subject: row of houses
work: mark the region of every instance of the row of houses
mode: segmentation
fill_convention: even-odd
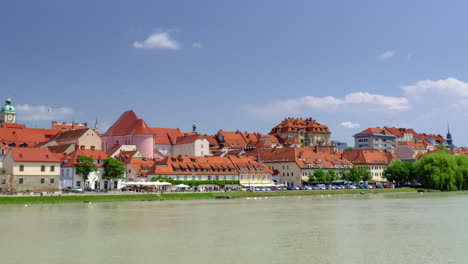
[[[268,135],[236,131],[232,132],[220,130],[213,136],[197,134],[195,123],[191,132],[183,132],[176,128],[163,128],[151,127],[131,110],[122,114],[104,134],[99,133],[97,123],[92,129],[86,124],[52,122],[51,129],[30,129],[24,125],[15,123],[15,111],[10,99],[0,112],[1,122],[0,133],[0,164],[3,169],[0,182],[0,191],[20,191],[70,189],[119,189],[123,184],[121,180],[105,179],[103,175],[103,161],[110,157],[123,161],[125,168],[125,181],[147,181],[159,176],[180,180],[237,180],[243,185],[261,185],[284,184],[291,186],[299,186],[308,180],[308,175],[319,169],[339,171],[347,170],[353,166],[369,166],[374,182],[386,181],[382,171],[395,160],[415,161],[423,155],[442,146],[453,147],[450,132],[446,140],[441,136],[416,133],[413,129],[388,127],[378,128],[369,128],[355,135],[356,145],[354,151],[339,151],[336,145],[332,144],[328,127],[310,118],[286,118],[273,128]],[[77,160],[80,155],[92,157],[98,169],[90,174],[86,182],[76,171]]]

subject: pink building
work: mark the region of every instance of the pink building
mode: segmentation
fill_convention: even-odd
[[[119,118],[107,131],[102,137],[102,149],[106,152],[111,149],[116,145],[135,145],[137,149],[142,155],[144,157],[153,158],[154,145],[155,137],[153,131],[148,126],[144,120],[140,118],[131,110],[122,114]]]

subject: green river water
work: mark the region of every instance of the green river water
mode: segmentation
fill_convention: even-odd
[[[19,263],[182,263],[412,263],[468,263],[468,231],[464,228],[468,221],[468,193],[412,194],[387,194],[281,197],[252,199],[96,203],[8,205],[0,205],[0,263],[10,264]]]

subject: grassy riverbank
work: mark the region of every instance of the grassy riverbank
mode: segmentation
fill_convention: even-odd
[[[160,200],[159,196],[155,194],[132,194],[130,195],[78,195],[56,196],[16,196],[0,197],[0,204],[17,203],[56,203],[79,202],[97,202],[120,201],[147,201]]]
[[[23,203],[23,204],[34,203],[57,203],[80,202],[102,202],[125,201],[148,201],[171,200],[211,199],[215,199],[218,196],[228,196],[232,198],[261,197],[286,196],[324,195],[353,194],[393,193],[410,192],[416,192],[418,189],[408,188],[402,188],[400,189],[369,189],[347,190],[331,190],[309,191],[279,191],[257,192],[231,192],[209,193],[175,193],[153,194],[135,194],[113,195],[84,195],[48,196],[8,196],[0,197],[0,204]],[[423,190],[427,192],[438,192],[434,190]]]

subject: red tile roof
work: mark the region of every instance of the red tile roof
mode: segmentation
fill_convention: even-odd
[[[411,128],[401,128],[389,127],[385,127],[383,128],[389,132],[387,133],[390,133],[398,137],[403,137],[405,133],[406,134],[412,134],[413,136],[413,138],[421,138],[421,135],[416,132]]]
[[[124,112],[119,118],[106,132],[103,136],[122,136],[136,134],[143,134],[152,135],[153,131],[151,130],[143,119],[139,119],[131,109],[130,111]]]
[[[73,152],[69,154],[62,158],[63,163],[61,167],[72,167],[76,166],[77,162],[78,156],[83,155],[81,156],[86,156],[90,157],[94,160],[99,161],[97,160],[102,161],[109,157],[106,153],[100,150],[88,150],[78,149]],[[102,167],[104,163],[96,163],[97,167]]]
[[[381,152],[377,150],[371,149],[365,150],[355,150],[345,151],[343,154],[344,158],[348,160],[354,164],[352,165],[387,165],[391,163],[393,159],[397,158],[396,155],[391,152]]]
[[[306,132],[323,133],[330,134],[331,132],[327,126],[319,123],[315,120],[311,118],[302,119],[296,118],[289,118],[285,119],[271,130],[270,134],[296,132],[300,129],[305,129]]]
[[[59,159],[51,152],[46,148],[25,148],[13,147],[10,152],[14,161],[19,162],[60,162],[60,159]]]
[[[155,137],[155,144],[162,145],[170,145],[175,143],[178,136],[179,138],[185,134],[182,132],[177,128],[151,128],[152,132],[152,133]]]

